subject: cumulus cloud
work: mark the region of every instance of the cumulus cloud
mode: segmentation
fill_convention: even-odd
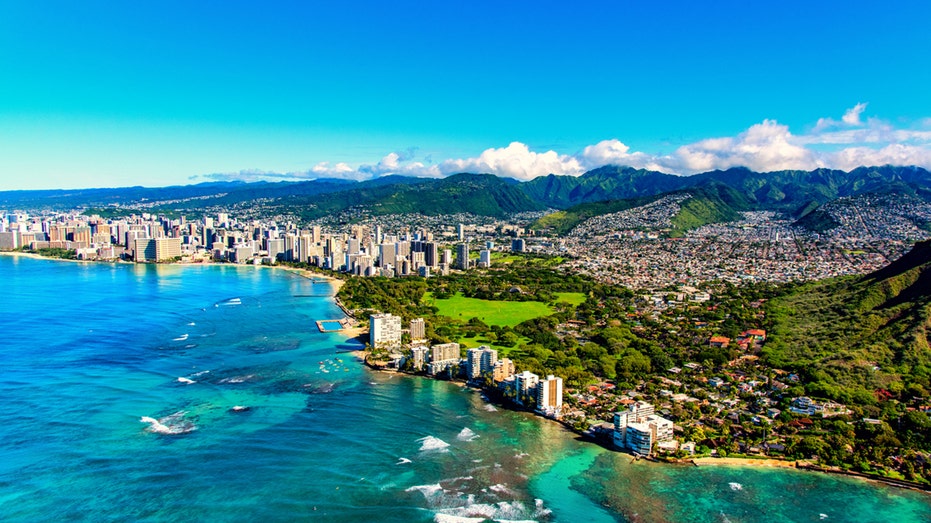
[[[761,123],[751,126],[748,130],[735,137],[714,138],[704,140],[678,148],[672,155],[658,159],[657,163],[686,174],[743,166],[760,172],[788,169],[812,169],[822,166],[814,152],[794,142],[794,138],[787,127],[773,120],[765,120]]]
[[[439,170],[445,175],[461,172],[489,173],[521,180],[527,180],[550,174],[578,175],[584,173],[585,169],[579,159],[573,156],[558,153],[551,150],[539,153],[533,151],[525,144],[518,142],[513,142],[506,147],[486,149],[477,158],[446,160],[439,165]]]
[[[897,144],[890,144],[878,149],[867,147],[850,147],[835,152],[825,153],[832,168],[848,171],[861,166],[896,165],[907,166],[920,166],[931,170],[931,148],[911,145]]]
[[[808,170],[824,167],[848,170],[861,166],[892,164],[915,165],[931,169],[931,118],[921,120],[906,129],[874,117],[862,119],[867,103],[859,103],[846,111],[840,120],[821,118],[809,132],[799,135],[793,134],[786,125],[767,119],[734,136],[709,138],[680,146],[671,153],[662,155],[633,150],[615,137],[585,147],[571,155],[552,150],[534,151],[526,144],[515,141],[504,147],[486,149],[475,157],[447,159],[434,163],[430,155],[418,160],[416,147],[388,153],[375,163],[351,165],[344,162],[321,162],[302,172],[278,173],[256,169],[196,176],[194,180],[303,180],[325,178],[363,180],[392,174],[422,177],[442,177],[461,172],[487,173],[524,180],[552,174],[575,176],[604,165],[615,165],[649,169],[673,174],[688,175],[720,169],[743,167],[762,172],[790,169]]]

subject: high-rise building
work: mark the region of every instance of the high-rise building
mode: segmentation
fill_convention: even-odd
[[[525,240],[520,238],[516,238],[511,241],[511,252],[525,252]]]
[[[442,372],[455,365],[458,365],[460,361],[460,345],[457,343],[447,343],[434,345],[430,347],[430,354],[431,360],[427,368],[427,373],[433,375]]]
[[[266,240],[268,256],[273,261],[277,260],[281,256],[283,256],[285,241],[284,243],[284,239],[279,238],[275,238]]]
[[[653,405],[642,401],[638,401],[628,407],[628,410],[615,413],[614,420],[614,443],[616,447],[629,449],[639,454],[646,455],[650,454],[653,443],[673,440],[673,423],[669,420],[656,415]]]
[[[384,243],[379,246],[379,266],[383,268],[390,266],[395,268],[397,265],[397,248],[395,243]]]
[[[416,346],[411,348],[411,357],[413,370],[420,371],[424,369],[429,352],[429,348],[425,346]]]
[[[464,243],[457,244],[457,259],[456,257],[457,267],[461,270],[467,270],[469,267],[469,248],[468,244]]]
[[[495,363],[493,371],[493,380],[496,382],[501,382],[511,376],[515,373],[515,366],[512,360],[507,358],[503,358]]]
[[[515,382],[517,397],[516,399],[519,404],[523,404],[524,400],[535,392],[535,389],[540,380],[538,375],[525,370],[521,373],[515,376]]]
[[[563,399],[563,381],[561,377],[557,377],[553,375],[549,375],[537,384],[537,410],[546,415],[552,417],[560,418]]]
[[[136,262],[147,261],[153,261],[157,262],[169,260],[173,258],[179,258],[181,255],[181,238],[136,238],[133,243],[134,251],[134,258]]]
[[[370,317],[370,330],[369,332],[370,344],[373,348],[393,350],[401,348],[401,318],[388,313],[375,314]]]
[[[487,250],[480,250],[479,262],[479,266],[487,268],[491,266],[491,251]]]
[[[425,322],[423,318],[416,318],[410,321],[410,333],[411,341],[413,342],[426,339],[426,335]]]
[[[430,242],[424,243],[424,252],[425,264],[430,267],[434,267],[438,266],[440,262],[438,252],[438,247],[436,243]]]
[[[469,349],[467,354],[468,360],[468,375],[469,379],[476,379],[482,377],[484,374],[493,372],[497,358],[497,351],[486,346]]]

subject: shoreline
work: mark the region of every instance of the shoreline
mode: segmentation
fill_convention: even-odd
[[[722,458],[714,457],[701,457],[692,459],[684,458],[681,462],[694,464],[696,466],[718,466],[722,465],[745,466],[761,467],[782,468],[800,468],[801,463],[809,464],[806,462],[762,457],[758,458],[744,458],[726,457]]]
[[[154,265],[178,266],[182,267],[189,266],[203,267],[212,266],[255,267],[285,271],[307,279],[324,281],[333,287],[334,294],[330,297],[342,312],[351,326],[335,331],[349,340],[361,338],[368,330],[366,326],[360,325],[342,304],[336,295],[345,283],[342,279],[322,273],[303,268],[280,265],[264,265],[221,263],[209,262],[203,263],[183,262],[182,261]],[[46,256],[33,252],[13,251],[0,251],[0,255],[12,257],[23,257],[38,260],[46,260],[86,264],[117,264],[136,265],[136,262],[129,262],[122,260],[89,260],[69,259]]]
[[[766,457],[707,457],[685,458],[671,460],[665,459],[657,459],[653,456],[646,458],[635,458],[662,465],[691,465],[696,467],[709,466],[725,466],[782,469],[792,469],[800,471],[840,475],[883,484],[888,486],[902,488],[931,495],[931,486],[906,480],[902,480],[831,467],[821,467],[807,460],[791,460]],[[518,412],[530,413],[538,420],[556,423],[568,432],[574,434],[581,440],[600,447],[612,452],[621,453],[603,442],[575,429],[564,421],[539,415],[534,412],[520,409],[515,409],[505,404],[492,401],[487,395],[482,394],[483,402]],[[373,366],[365,360],[366,351],[358,350],[351,353],[370,371],[416,378],[436,380],[429,376]],[[480,388],[470,387],[467,382],[459,380],[438,380],[448,382],[464,390],[469,389],[478,392],[485,392]]]
[[[846,476],[900,488],[931,494],[931,485],[923,484],[902,479],[892,478],[833,467],[823,467],[806,460],[786,460],[770,458],[739,458],[727,457],[723,458],[709,457],[686,459],[680,460],[679,463],[690,463],[696,466],[728,466],[749,467],[788,468],[803,471]]]
[[[724,466],[755,467],[792,469],[853,477],[886,485],[931,494],[931,486],[919,483],[832,467],[823,467],[804,460],[787,460],[762,457],[700,457],[696,458],[685,458],[673,461],[650,459],[651,462],[671,464],[691,464],[696,467],[705,466]],[[361,338],[368,330],[366,326],[359,325],[342,305],[336,295],[345,283],[342,279],[325,274],[302,268],[278,265],[258,265],[246,264],[173,262],[163,265],[182,266],[203,266],[208,265],[246,267],[259,267],[287,271],[308,279],[320,279],[334,286],[334,294],[330,297],[354,326],[335,331],[349,340]],[[120,260],[88,260],[68,259],[46,256],[37,253],[17,251],[0,251],[0,255],[4,256],[87,264],[95,263],[108,264],[136,264]],[[368,363],[365,358],[366,351],[360,349],[348,352],[370,370],[419,378],[434,379],[430,377],[401,371],[378,368]],[[585,433],[579,432],[561,420],[534,415],[538,419],[554,422],[560,425],[566,430],[588,441]],[[466,382],[457,380],[442,380],[450,383],[464,390],[470,388]],[[483,402],[490,404],[496,404],[487,398],[483,394]],[[594,444],[599,445],[598,441],[589,441]],[[529,411],[520,411],[533,414]]]
[[[48,260],[75,263],[98,263],[96,260],[88,260],[70,259],[47,256],[32,252],[14,251],[0,251],[0,255],[14,257],[22,257],[39,260]],[[100,261],[99,263],[123,263],[119,261]]]

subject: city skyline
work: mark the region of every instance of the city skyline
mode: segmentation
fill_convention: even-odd
[[[697,6],[680,2],[661,6],[474,3],[460,6],[404,4],[309,5],[281,2],[259,9],[247,4],[130,6],[101,2],[79,6],[15,2],[0,7],[0,65],[6,73],[0,97],[0,190],[144,185],[161,186],[221,180],[298,180],[331,177],[362,179],[391,174],[437,177],[459,172],[486,172],[524,180],[549,173],[574,175],[609,163],[687,174],[741,165],[759,171],[887,164],[931,166],[931,102],[923,91],[931,72],[921,66],[931,47],[921,27],[931,8],[916,1],[885,10],[868,3]]]

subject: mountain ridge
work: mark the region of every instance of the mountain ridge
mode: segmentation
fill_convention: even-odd
[[[415,212],[418,199],[411,196],[412,188],[417,187],[428,214],[467,212],[492,216],[549,208],[568,209],[579,204],[651,197],[667,193],[717,184],[729,187],[746,201],[746,209],[775,210],[799,219],[817,210],[820,205],[841,197],[872,193],[900,192],[931,200],[931,173],[920,167],[885,166],[856,168],[848,172],[828,169],[774,171],[760,174],[743,167],[682,176],[635,168],[608,165],[574,176],[550,174],[522,182],[489,174],[460,173],[444,178],[421,178],[393,175],[362,181],[333,179],[293,182],[208,182],[192,185],[152,188],[140,187],[0,192],[0,206],[8,208],[39,208],[66,209],[162,203],[174,209],[187,212],[208,206],[225,206],[260,200],[278,205],[310,205],[299,215],[318,216],[325,212],[336,212],[355,206],[367,206],[376,214],[391,212]],[[474,193],[480,188],[489,191],[487,202]],[[323,195],[338,195],[327,202]]]

